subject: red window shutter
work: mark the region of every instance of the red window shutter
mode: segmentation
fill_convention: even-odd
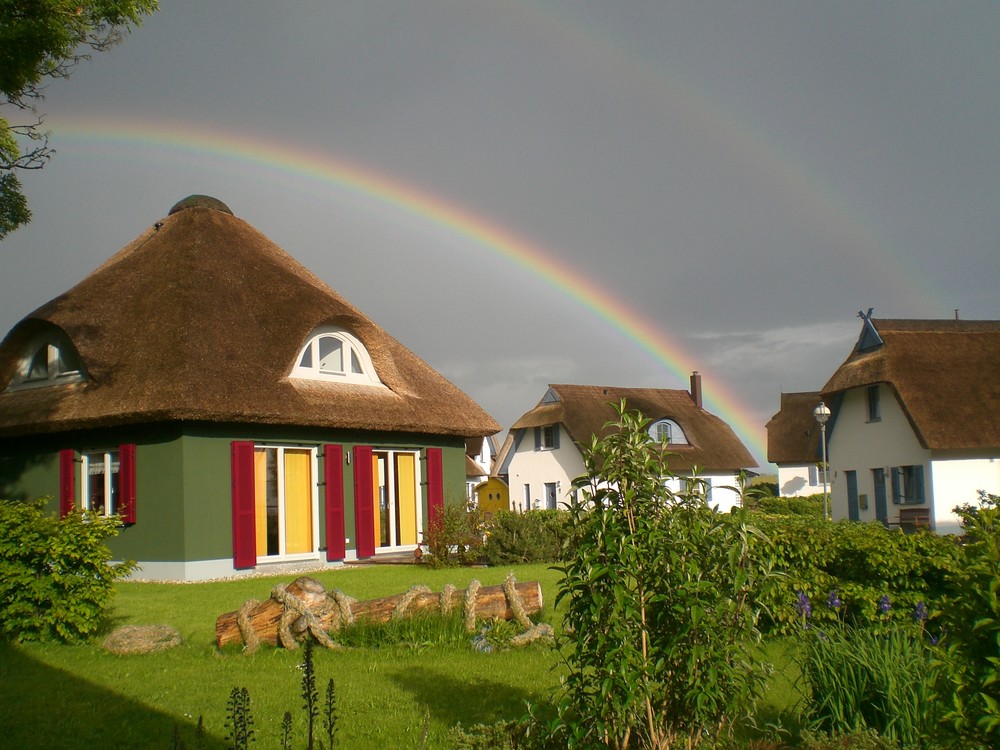
[[[231,445],[232,511],[233,555],[234,569],[254,568],[256,564],[256,549],[254,473],[254,443],[246,441],[234,441]]]
[[[440,520],[444,507],[443,474],[443,453],[441,448],[426,448],[427,489],[428,511],[428,527],[432,527]]]
[[[75,507],[75,479],[76,469],[75,452],[72,448],[59,451],[59,503],[60,517],[64,517],[73,511]]]
[[[365,558],[375,556],[374,510],[373,504],[374,492],[374,486],[372,466],[372,448],[368,446],[357,446],[353,449],[354,491],[356,537],[356,553],[358,558]]]
[[[346,555],[344,494],[343,449],[341,445],[328,444],[323,446],[324,464],[324,495],[326,522],[326,531],[327,561],[343,560]]]
[[[129,525],[136,524],[136,444],[124,444],[119,446],[118,502],[119,501],[118,513],[123,523]]]

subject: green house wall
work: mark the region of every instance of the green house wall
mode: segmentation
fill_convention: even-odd
[[[465,446],[463,438],[382,433],[305,431],[286,428],[257,428],[217,425],[188,425],[182,426],[147,426],[132,429],[46,437],[0,444],[0,496],[9,499],[50,498],[48,506],[52,512],[58,512],[59,474],[58,451],[67,447],[80,451],[113,448],[122,443],[136,443],[136,525],[123,528],[108,544],[114,557],[142,562],[191,562],[232,559],[231,442],[237,440],[320,448],[325,444],[342,444],[346,456],[359,444],[379,449],[420,450],[435,446],[443,450],[444,495],[446,504],[465,504]],[[355,548],[353,466],[344,464],[345,533],[349,555]],[[325,559],[325,508],[320,491],[319,516],[321,559]],[[422,488],[423,519],[427,518],[426,484]],[[77,476],[76,495],[79,504],[81,484]]]

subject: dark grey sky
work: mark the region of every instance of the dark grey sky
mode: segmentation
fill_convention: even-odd
[[[762,461],[763,429],[784,391],[817,390],[847,354],[859,330],[858,310],[874,306],[876,317],[1000,318],[1000,92],[1000,3],[602,2],[274,2],[259,0],[162,0],[163,7],[117,49],[81,66],[69,81],[52,84],[44,109],[58,155],[43,172],[22,177],[36,220],[0,244],[0,329],[75,283],[189,193],[206,193],[221,199],[482,404],[506,427],[537,402],[550,382],[682,388],[692,366],[703,374],[708,407],[731,422]],[[330,180],[330,165],[348,163],[512,234],[511,245],[489,247],[435,217]],[[537,266],[517,264],[510,252],[528,247],[565,272],[570,294]],[[637,340],[619,327],[625,310],[648,328]],[[583,290],[585,281],[604,296],[604,313]],[[289,153],[305,160],[281,166]]]

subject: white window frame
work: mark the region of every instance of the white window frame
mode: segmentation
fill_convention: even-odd
[[[11,389],[25,389],[50,386],[65,383],[79,382],[85,379],[78,357],[69,344],[49,338],[40,341],[36,339],[31,346],[27,355],[22,358],[16,376],[10,385]],[[44,349],[46,358],[46,377],[32,377],[32,366]]]
[[[254,450],[269,449],[276,450],[275,458],[277,475],[278,501],[278,553],[273,555],[257,555],[257,564],[292,561],[313,560],[320,557],[318,468],[318,449],[314,446],[265,443],[254,443]],[[285,450],[308,451],[310,455],[311,486],[310,497],[312,536],[312,551],[292,554],[286,553],[286,515],[284,489],[285,485],[284,454]]]
[[[824,482],[824,474],[826,478],[826,484],[828,487],[831,483],[830,471],[828,465],[825,469],[818,464],[811,464],[808,466],[809,484],[810,487],[814,487],[821,486]]]
[[[656,443],[668,445],[688,445],[689,443],[684,432],[677,422],[671,419],[660,419],[649,426],[649,434]]]
[[[120,503],[118,480],[120,473],[120,455],[118,450],[96,450],[81,452],[81,508],[88,513],[93,513],[90,486],[91,468],[96,463],[95,459],[99,456],[104,476],[104,489],[105,506],[103,511],[100,515],[107,517],[115,516],[119,509],[115,507]]]
[[[342,328],[331,326],[322,326],[314,331],[298,352],[290,376],[299,379],[381,386],[382,385],[366,348],[357,337]],[[325,369],[321,366],[320,351],[320,341],[328,338],[336,340],[341,345],[343,366],[340,370]],[[357,362],[359,371],[355,372],[351,364]],[[308,355],[309,364],[302,364]]]
[[[421,488],[423,484],[422,467],[419,450],[383,448],[376,448],[372,450],[375,456],[382,455],[386,456],[385,469],[389,471],[394,471],[396,455],[408,455],[414,457],[414,480],[415,522],[418,541],[417,545],[407,544],[396,545],[393,541],[397,535],[396,513],[387,513],[389,545],[382,546],[379,539],[374,540],[377,551],[395,550],[405,550],[412,549],[419,545],[419,540],[423,537],[425,529],[422,496]],[[389,508],[395,508],[398,504],[397,486],[395,480],[389,482],[389,477],[382,475],[382,463],[378,462],[379,474],[373,476],[373,483],[376,489],[383,486],[387,488],[386,502]]]

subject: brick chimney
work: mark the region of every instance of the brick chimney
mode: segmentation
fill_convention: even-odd
[[[703,408],[702,385],[701,377],[698,371],[694,371],[690,377],[690,397],[698,408]]]

